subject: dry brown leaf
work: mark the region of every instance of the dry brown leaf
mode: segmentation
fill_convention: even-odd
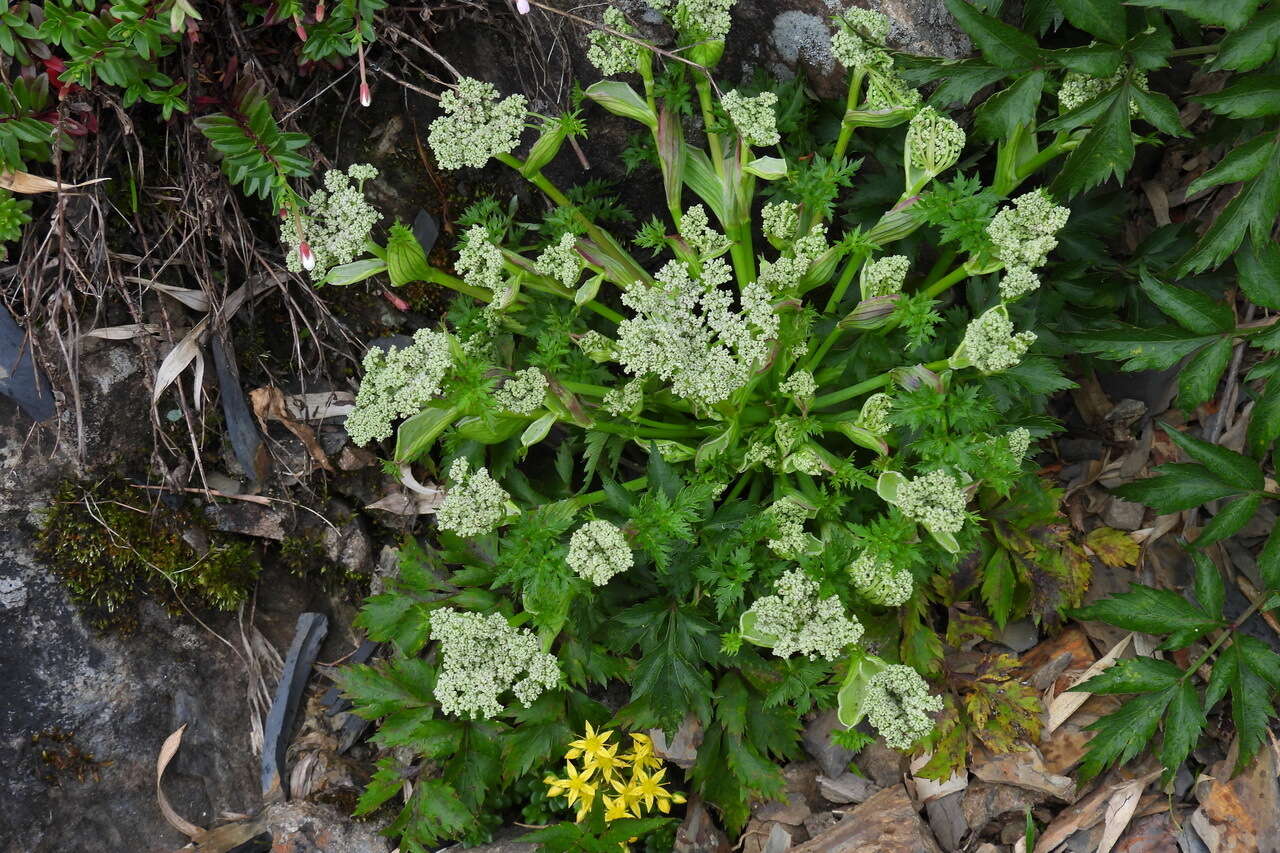
[[[204,366],[200,350],[213,315],[208,315],[200,320],[164,358],[157,370],[152,401],[154,406],[161,395],[193,361],[197,361],[197,379],[202,382]],[[261,277],[254,277],[231,293],[221,307],[220,315],[226,320],[230,320],[248,298],[254,296],[266,287],[267,281]],[[198,407],[200,396],[198,386],[195,399]]]
[[[123,280],[133,283],[142,285],[166,294],[174,298],[191,309],[202,312],[207,312],[210,308],[210,301],[207,293],[202,290],[172,286],[141,277],[131,276],[125,276]]]
[[[0,172],[0,189],[4,189],[21,194],[32,194],[50,192],[87,186],[109,180],[109,178],[99,178],[77,183],[64,183],[60,184],[56,181],[21,171],[7,172]]]
[[[315,462],[326,471],[333,473],[334,469],[318,440],[313,429],[291,417],[287,411],[284,395],[279,389],[273,386],[265,386],[250,391],[249,396],[254,413],[266,434],[266,420],[276,420],[281,423],[302,442]]]
[[[1136,565],[1140,552],[1140,546],[1127,532],[1103,526],[1095,529],[1086,536],[1085,543],[1102,562],[1112,568]]]
[[[400,492],[388,495],[371,504],[367,505],[365,509],[375,509],[406,517],[435,513],[443,501],[445,493],[441,489],[436,497]]]
[[[291,395],[285,396],[285,408],[289,415],[299,420],[322,420],[332,417],[346,416],[355,409],[355,397],[351,392],[341,391],[333,391]]]
[[[1105,816],[1105,828],[1096,853],[1109,853],[1127,828],[1135,814],[1144,791],[1151,781],[1160,775],[1158,770],[1119,786],[1109,798]]]
[[[1047,713],[1048,718],[1044,731],[1044,736],[1048,735],[1073,715],[1091,694],[1084,692],[1075,692],[1068,690],[1055,697],[1050,704]],[[1073,682],[1072,687],[1077,686],[1113,665],[1135,636],[1131,632],[1115,645],[1107,654],[1092,665]]]
[[[147,323],[136,323],[95,329],[81,335],[82,338],[96,338],[108,340],[127,340],[149,335],[160,334],[163,330],[160,325]]]
[[[204,830],[179,816],[167,800],[161,785],[164,773],[169,763],[180,748],[182,737],[186,727],[185,723],[167,737],[157,758],[156,771],[156,796],[159,807],[167,822],[176,829],[193,840],[199,840],[204,834]]]

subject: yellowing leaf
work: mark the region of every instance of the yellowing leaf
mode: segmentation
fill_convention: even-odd
[[[1085,543],[1106,565],[1115,568],[1136,565],[1141,547],[1127,532],[1103,526],[1096,529],[1086,536]]]

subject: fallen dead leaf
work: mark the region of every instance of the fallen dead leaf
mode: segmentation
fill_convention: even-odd
[[[163,775],[169,763],[177,753],[186,727],[185,723],[167,737],[157,758],[156,771],[156,796],[159,807],[167,822],[176,829],[193,840],[199,840],[204,834],[204,830],[184,819],[173,809],[163,791],[162,784]]]
[[[22,194],[32,194],[50,192],[87,186],[107,181],[108,177],[93,179],[79,183],[60,183],[56,181],[21,171],[0,172],[0,188]]]
[[[1085,545],[1108,566],[1113,568],[1136,565],[1140,552],[1140,546],[1127,532],[1103,526],[1096,528],[1085,537]]]
[[[249,396],[253,410],[265,435],[267,430],[266,420],[275,420],[281,423],[303,443],[313,460],[326,471],[333,473],[334,469],[311,427],[296,420],[289,414],[283,393],[275,386],[266,386],[251,390]]]
[[[388,495],[366,506],[366,509],[373,509],[385,511],[392,514],[407,517],[435,513],[444,500],[444,491],[440,490],[437,496],[425,496],[420,494],[399,492]]]
[[[1091,694],[1084,692],[1075,692],[1068,690],[1055,697],[1049,706],[1045,732],[1046,737],[1074,714],[1077,709],[1087,701]],[[1072,687],[1077,686],[1113,665],[1134,638],[1131,632],[1115,645],[1107,654],[1092,665],[1073,682]]]
[[[1144,791],[1151,781],[1159,776],[1159,770],[1135,779],[1117,788],[1110,796],[1105,815],[1105,829],[1101,840],[1096,853],[1109,853],[1125,831],[1134,816]]]

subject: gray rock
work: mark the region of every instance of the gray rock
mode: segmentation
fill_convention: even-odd
[[[819,776],[817,780],[820,795],[830,802],[840,804],[864,802],[881,788],[868,779],[850,772],[845,772],[834,778]]]
[[[959,850],[968,828],[963,811],[964,790],[955,791],[940,798],[926,803],[925,808],[928,822],[941,848],[949,853]]]
[[[854,753],[834,742],[831,736],[834,731],[845,730],[844,726],[838,722],[836,709],[831,709],[821,714],[806,725],[803,734],[803,742],[806,750],[818,763],[825,775],[832,778],[838,777],[847,770]]]
[[[782,825],[775,823],[772,827],[764,847],[762,853],[782,853],[792,848],[792,838],[790,834]]]
[[[901,753],[886,746],[882,738],[878,738],[859,752],[856,765],[881,788],[888,788],[902,781],[904,774],[904,759]]]
[[[909,853],[940,853],[940,849],[926,824],[920,818],[912,801],[903,785],[899,783],[878,793],[848,813],[843,820],[819,835],[792,849],[797,853]]]
[[[1102,520],[1106,525],[1119,530],[1130,531],[1141,529],[1146,511],[1146,507],[1141,504],[1114,498],[1107,505],[1102,514]]]
[[[728,838],[715,824],[707,810],[698,798],[693,797],[686,808],[686,816],[677,831],[672,853],[728,853],[731,849]]]
[[[1002,644],[1016,652],[1024,652],[1036,645],[1039,640],[1038,627],[1029,619],[1019,619],[1007,624],[997,639]]]

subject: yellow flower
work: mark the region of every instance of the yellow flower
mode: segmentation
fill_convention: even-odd
[[[611,781],[619,770],[628,766],[629,760],[626,756],[617,755],[618,745],[606,745],[596,752],[586,754],[583,759],[584,770],[590,775],[590,771],[598,768],[605,781]]]
[[[595,731],[591,723],[586,721],[586,732],[583,738],[573,741],[569,745],[571,754],[577,749],[583,754],[594,757],[605,749],[613,731],[609,731],[601,733]],[[572,755],[566,755],[567,758],[577,757],[576,753]]]
[[[544,777],[543,781],[548,787],[547,797],[551,798],[558,797],[565,793],[568,784],[568,780],[558,779],[551,773]]]
[[[656,801],[658,809],[664,814],[669,813],[671,801],[684,802],[683,796],[678,794],[673,796],[662,784],[665,771],[665,767],[651,774],[638,770],[633,777],[632,788],[633,795],[639,800],[644,802],[646,810],[652,809]]]
[[[604,821],[609,822],[620,819],[628,819],[632,817],[631,813],[624,797],[611,798],[607,796],[603,796],[603,801],[605,808]]]
[[[647,735],[632,733],[633,747],[631,755],[633,765],[640,769],[657,768],[662,766],[662,760],[655,755],[652,741]]]
[[[592,799],[596,791],[596,785],[589,782],[590,771],[586,770],[580,773],[571,762],[566,762],[566,769],[567,779],[557,780],[562,786],[568,798],[568,802],[571,806],[578,800],[583,800],[588,810]]]

